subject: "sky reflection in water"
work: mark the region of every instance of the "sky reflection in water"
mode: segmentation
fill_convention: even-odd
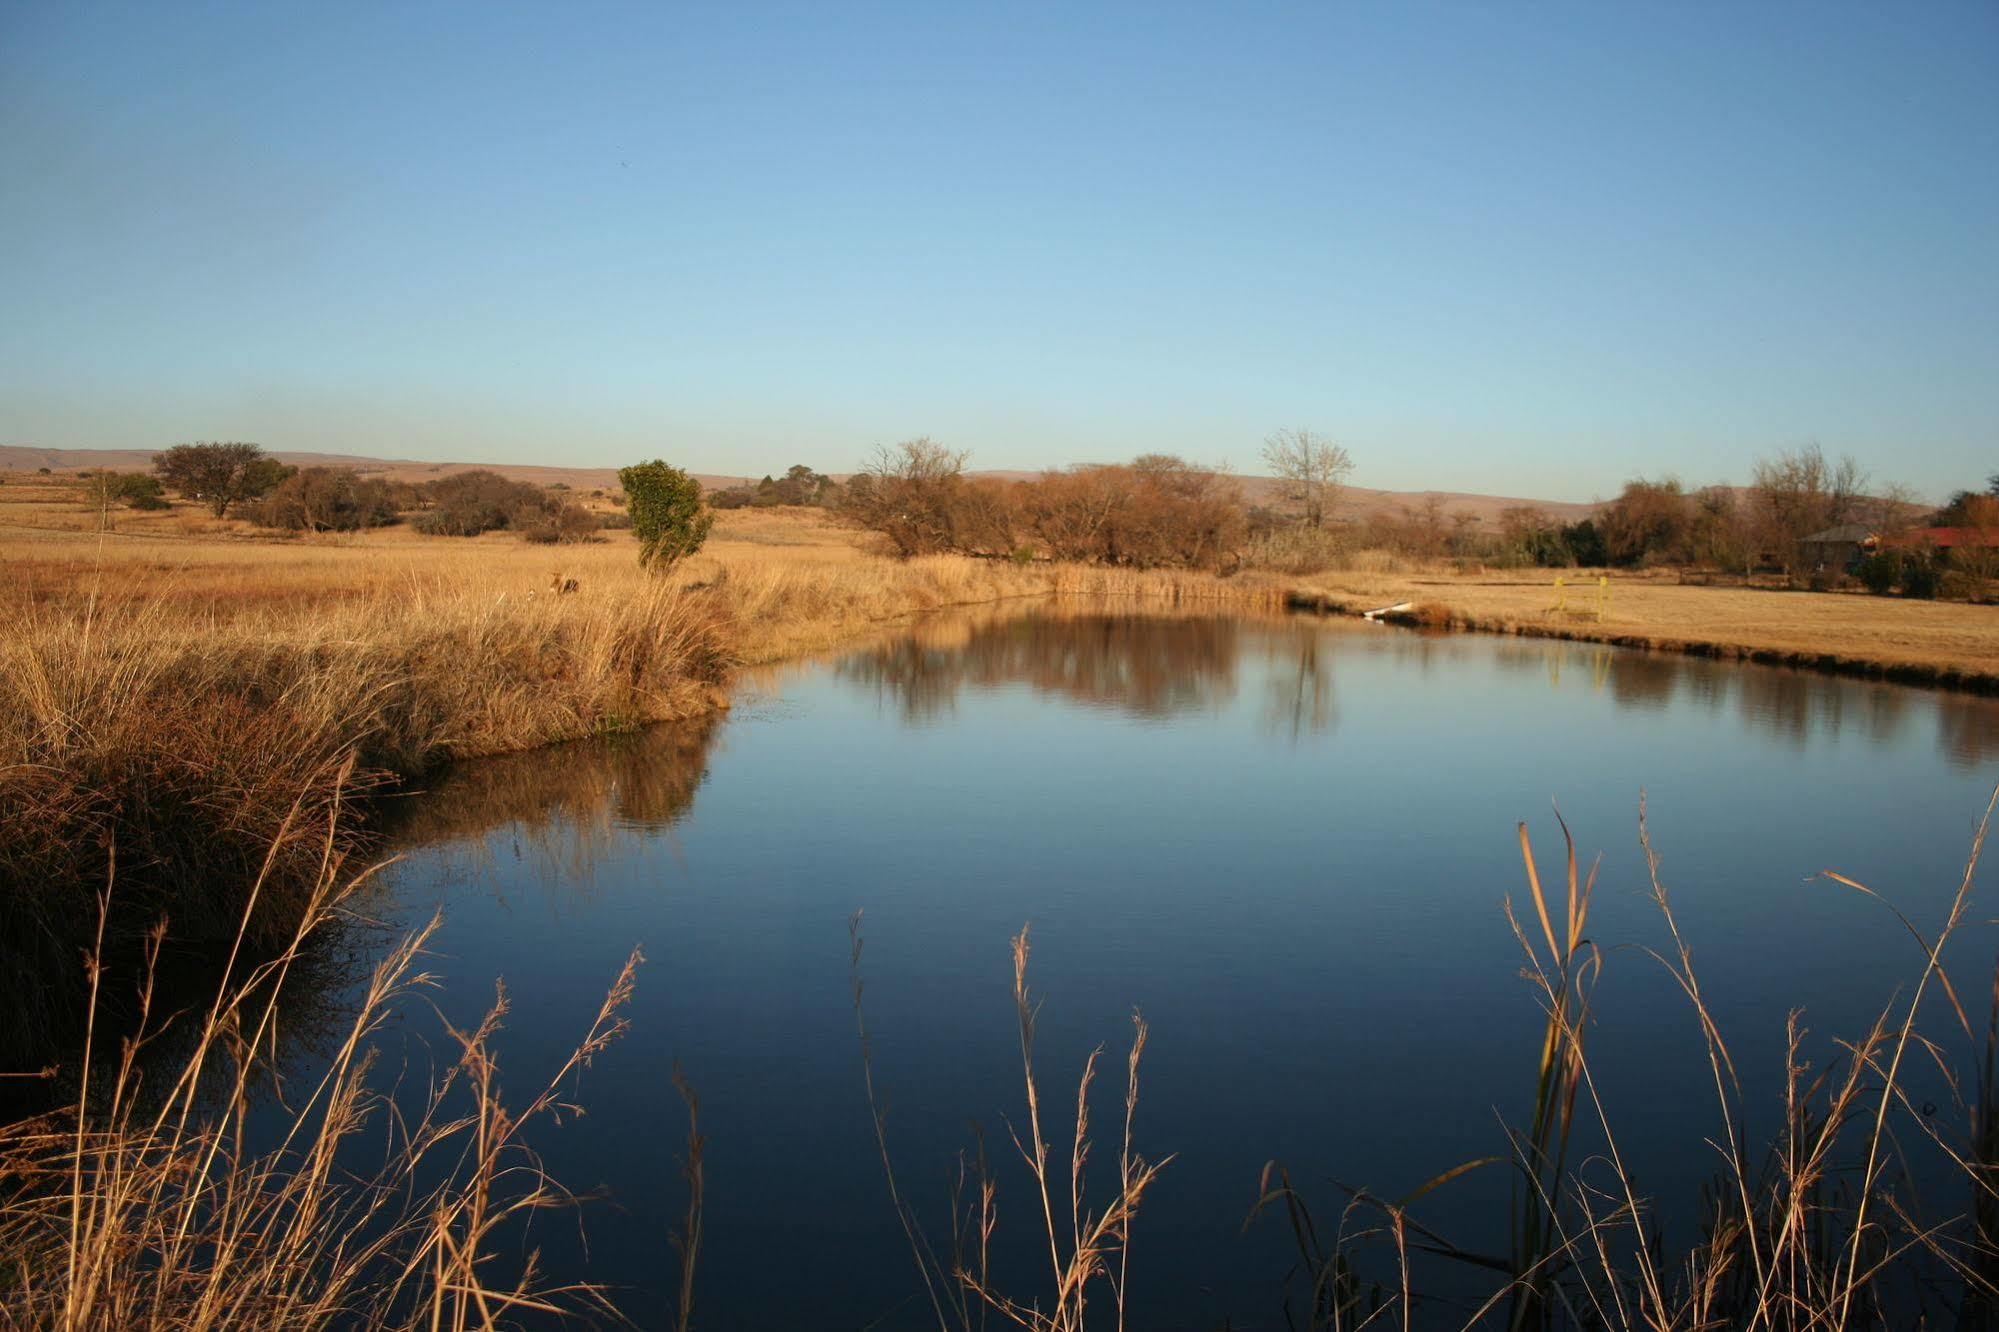
[[[1032,920],[1046,1078],[1069,1081],[1095,1043],[1121,1050],[1134,1003],[1153,1025],[1138,1132],[1147,1154],[1179,1153],[1139,1225],[1133,1280],[1141,1325],[1215,1326],[1223,1315],[1273,1317],[1287,1250],[1275,1226],[1239,1234],[1264,1161],[1281,1157],[1332,1202],[1331,1178],[1395,1194],[1462,1160],[1504,1149],[1495,1115],[1517,1115],[1531,1092],[1538,1020],[1500,904],[1521,882],[1512,824],[1526,818],[1546,856],[1560,851],[1551,798],[1604,869],[1593,926],[1608,954],[1593,1050],[1626,1155],[1677,1224],[1710,1159],[1700,1140],[1716,1129],[1696,1026],[1662,970],[1634,945],[1662,942],[1635,841],[1641,789],[1681,921],[1749,1088],[1753,1137],[1772,1132],[1786,1012],[1801,1005],[1821,1060],[1915,974],[1920,958],[1882,909],[1811,876],[1832,867],[1869,882],[1926,923],[1942,912],[1999,766],[1999,702],[1767,669],[1536,640],[1418,634],[1350,623],[1044,612],[945,619],[753,685],[731,717],[468,766],[409,806],[397,893],[411,917],[444,902],[445,1010],[466,1018],[503,975],[516,1005],[502,1054],[523,1085],[576,1038],[633,943],[647,950],[631,1035],[584,1078],[587,1117],[542,1142],[556,1177],[617,1197],[592,1223],[592,1274],[624,1285],[643,1324],[669,1294],[680,1122],[667,1077],[677,1058],[703,1095],[710,1195],[701,1305],[705,1327],[922,1325],[912,1270],[888,1207],[866,1120],[848,992],[847,918],[865,907],[870,1021],[904,1187],[940,1216],[947,1168],[976,1118],[1000,1143],[1020,1099],[1007,990],[1007,937]],[[1506,1180],[1490,1171],[1456,1184],[1430,1214],[1463,1243],[1502,1243]],[[1001,1229],[1033,1257],[1025,1177],[1003,1171]],[[1980,929],[1957,960],[1974,975],[1994,942]]]

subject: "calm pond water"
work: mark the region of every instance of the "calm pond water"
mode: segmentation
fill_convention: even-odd
[[[928,1316],[885,1190],[867,1115],[849,987],[848,917],[864,909],[866,1003],[899,1179],[921,1213],[941,1229],[953,1155],[982,1123],[997,1166],[1002,1252],[1033,1261],[1037,1210],[1003,1128],[1022,1115],[1007,939],[1030,921],[1047,1101],[1068,1107],[1084,1053],[1103,1042],[1115,1071],[1098,1108],[1098,1163],[1114,1161],[1122,1057],[1134,1004],[1152,1025],[1136,1133],[1145,1154],[1177,1153],[1139,1221],[1131,1266],[1137,1327],[1278,1327],[1289,1240],[1274,1218],[1243,1229],[1265,1161],[1282,1159],[1330,1213],[1341,1181],[1396,1196],[1460,1161],[1506,1150],[1499,1119],[1519,1120],[1531,1095],[1541,1023],[1500,903],[1523,889],[1514,823],[1528,820],[1545,865],[1560,865],[1551,799],[1603,868],[1591,933],[1608,950],[1591,1047],[1626,1157],[1670,1224],[1684,1227],[1718,1122],[1693,1016],[1644,946],[1664,943],[1636,840],[1641,790],[1683,928],[1747,1083],[1753,1140],[1775,1131],[1786,1012],[1801,1007],[1821,1063],[1920,970],[1919,953],[1885,909],[1813,875],[1832,867],[1880,890],[1927,926],[1941,918],[1999,768],[1999,702],[1596,647],[1316,622],[1041,611],[935,623],[751,685],[728,718],[465,767],[409,805],[394,886],[400,914],[447,912],[436,961],[446,1013],[470,1021],[503,976],[514,1003],[500,1056],[521,1095],[578,1039],[630,948],[646,950],[629,1035],[581,1078],[586,1115],[535,1139],[556,1178],[612,1197],[588,1210],[590,1276],[617,1284],[641,1325],[656,1324],[672,1294],[684,1118],[669,1081],[677,1060],[701,1095],[709,1180],[697,1317],[703,1327],[922,1327]],[[1503,1248],[1507,1178],[1491,1169],[1442,1189],[1420,1214],[1461,1243]],[[1981,924],[1957,957],[1973,993],[1996,940]],[[576,1259],[573,1226],[539,1232],[558,1268]]]

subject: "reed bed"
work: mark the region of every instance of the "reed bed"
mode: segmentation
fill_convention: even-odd
[[[168,601],[28,610],[0,638],[0,925],[18,944],[0,986],[1,1052],[14,1053],[76,1005],[73,991],[49,978],[73,975],[72,961],[86,945],[91,900],[116,865],[122,879],[106,953],[129,962],[145,930],[167,915],[181,940],[228,938],[252,881],[268,885],[248,930],[261,944],[288,936],[316,880],[320,859],[313,835],[333,811],[391,779],[420,773],[449,758],[525,747],[712,708],[729,669],[726,611],[704,596],[668,584],[637,585],[629,596],[585,606],[576,597],[531,599],[487,584],[412,579],[362,600],[213,620]],[[335,824],[349,847],[363,824],[351,816]]]

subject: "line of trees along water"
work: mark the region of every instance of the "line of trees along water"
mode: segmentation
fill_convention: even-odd
[[[1417,503],[1348,514],[1340,501],[1353,463],[1346,449],[1305,428],[1273,433],[1261,455],[1278,482],[1273,503],[1253,503],[1227,470],[1153,452],[1124,463],[1080,465],[1018,480],[968,475],[968,454],[924,437],[879,448],[846,483],[806,466],[706,494],[709,509],[815,507],[879,534],[888,552],[900,557],[947,552],[1028,562],[1045,558],[1144,568],[1173,567],[1229,572],[1248,566],[1301,574],[1334,567],[1361,549],[1425,559],[1473,560],[1500,567],[1692,567],[1830,586],[1851,576],[1874,592],[1974,597],[1999,571],[1999,473],[1931,511],[1900,484],[1875,485],[1853,457],[1830,459],[1814,444],[1755,461],[1750,485],[1687,488],[1676,477],[1636,478],[1588,517],[1564,523],[1534,505],[1509,506],[1492,525],[1433,494]],[[245,443],[181,444],[156,456],[153,474],[99,471],[86,476],[93,505],[161,509],[167,487],[224,518],[230,513],[273,528],[298,532],[357,531],[403,521],[427,536],[467,536],[505,529],[535,542],[583,542],[630,524],[623,492],[592,491],[610,512],[581,503],[563,486],[538,486],[478,468],[414,484],[332,466],[290,467]],[[1850,528],[1881,537],[1928,526],[1990,533],[1941,551],[1916,536],[1889,542],[1848,564],[1828,568],[1814,536]]]

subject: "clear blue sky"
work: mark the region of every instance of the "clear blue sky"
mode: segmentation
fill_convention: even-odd
[[[975,467],[1035,467],[1165,450],[1252,470],[1264,434],[1308,424],[1349,444],[1361,484],[1590,498],[1639,470],[1740,480],[1754,454],[1812,439],[1934,495],[1999,470],[1999,3],[1810,4],[838,5],[31,4],[0,0],[0,442],[82,448],[244,437],[274,448],[602,466],[658,454],[704,471],[847,470],[871,445],[924,432],[973,451]]]

